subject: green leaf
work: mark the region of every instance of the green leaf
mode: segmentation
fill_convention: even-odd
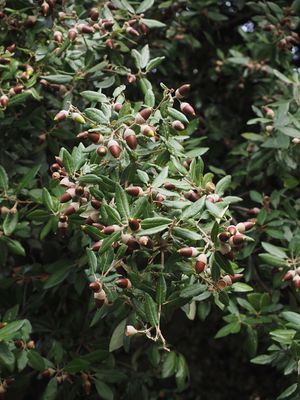
[[[70,373],[77,373],[84,370],[88,369],[90,365],[90,362],[82,358],[76,358],[72,360],[71,360],[68,364],[64,366],[64,370]]]
[[[154,3],[154,0],[143,0],[140,4],[136,10],[136,13],[139,14],[143,13],[149,9],[151,8]]]
[[[139,236],[152,235],[156,234],[165,230],[169,228],[169,226],[167,225],[162,225],[158,226],[151,228],[139,231],[138,234]]]
[[[171,117],[184,123],[187,124],[189,123],[189,121],[185,115],[181,112],[173,108],[169,107],[168,108],[168,113]]]
[[[107,98],[104,94],[97,92],[87,90],[80,93],[82,97],[83,97],[91,102],[107,102]]]
[[[292,341],[297,333],[296,330],[290,329],[277,329],[275,330],[270,332],[272,339],[280,343],[285,344],[291,344]]]
[[[145,68],[149,61],[150,57],[149,45],[147,44],[142,48],[141,53],[141,67],[144,68]]]
[[[231,287],[231,289],[235,292],[248,292],[253,291],[253,288],[247,284],[242,282],[235,282]]]
[[[216,184],[215,192],[219,195],[222,196],[226,190],[227,190],[231,183],[231,176],[229,175],[224,177]]]
[[[37,351],[33,350],[29,350],[27,353],[28,361],[29,366],[34,369],[38,371],[42,371],[45,370],[45,362],[43,358]]]
[[[158,188],[163,184],[165,183],[166,179],[168,176],[168,167],[164,167],[161,172],[156,176],[152,184],[153,188]]]
[[[165,301],[166,298],[167,288],[166,282],[163,274],[162,273],[159,277],[156,289],[156,302],[158,305],[162,305]]]
[[[37,165],[31,168],[28,172],[22,179],[17,187],[16,191],[18,192],[24,188],[27,187],[28,184],[31,183],[38,172],[40,168],[40,165]]]
[[[110,340],[109,347],[109,351],[112,352],[122,347],[123,345],[125,328],[126,326],[127,319],[124,319],[118,324],[113,333]]]
[[[146,72],[149,72],[155,68],[160,64],[161,64],[164,59],[166,58],[164,57],[157,57],[153,59],[149,61],[149,62],[146,68]]]
[[[167,354],[162,366],[162,378],[167,378],[175,374],[177,362],[177,357],[175,352],[172,351]]]
[[[61,150],[61,154],[63,162],[65,168],[68,173],[68,174],[72,174],[74,171],[75,166],[74,159],[70,153],[69,153],[67,149],[63,148]]]
[[[260,256],[259,257],[263,262],[272,266],[279,267],[286,267],[287,265],[287,261],[272,255],[268,253],[262,253],[258,255]]]
[[[57,399],[58,385],[56,378],[54,376],[48,383],[45,391],[43,394],[42,400],[55,400]]]
[[[4,236],[0,239],[5,242],[9,250],[14,254],[20,255],[21,256],[25,256],[26,254],[24,247],[23,247],[19,241],[15,240],[12,239],[6,236]]]
[[[10,236],[14,231],[17,225],[18,221],[18,212],[13,212],[15,213],[8,213],[5,218],[3,224],[2,229],[3,227],[3,231],[6,236]]]
[[[44,286],[44,289],[49,289],[53,287],[58,285],[66,279],[70,273],[71,269],[75,266],[73,265],[67,264],[56,271],[52,274],[46,282]]]
[[[43,202],[46,206],[49,211],[53,211],[54,209],[54,203],[52,198],[48,190],[44,186],[42,195],[43,201]]]
[[[196,284],[191,284],[189,285],[180,292],[180,297],[185,298],[191,298],[196,296],[203,292],[207,289],[207,286],[203,284],[195,283]]]
[[[18,320],[20,321],[15,321],[7,324],[4,328],[0,329],[0,341],[5,341],[13,339],[15,336],[17,332],[18,334],[20,330],[24,324],[25,324],[26,320]]]
[[[234,334],[239,332],[241,327],[240,323],[237,320],[236,322],[232,322],[226,325],[219,330],[215,336],[215,338],[221,338],[226,336],[230,334]]]
[[[114,395],[112,389],[105,383],[104,382],[97,379],[94,381],[98,395],[104,400],[112,400],[114,399]]]
[[[151,19],[147,19],[143,18],[141,20],[147,27],[152,28],[161,28],[166,26],[165,24],[159,21]]]
[[[231,265],[229,260],[224,257],[221,253],[217,251],[217,252],[214,253],[214,259],[215,261],[219,266],[222,270],[229,274],[234,274],[234,271]]]
[[[73,79],[73,77],[69,75],[57,74],[58,75],[54,75],[40,76],[41,79],[44,79],[52,83],[62,84],[66,84],[71,82]]]
[[[278,396],[276,400],[280,400],[284,399],[288,397],[292,394],[297,390],[298,384],[296,383],[294,383],[285,390]]]
[[[104,239],[101,247],[98,252],[98,255],[104,254],[111,246],[114,243],[119,240],[121,236],[121,232],[119,231],[117,231],[110,235],[108,238]]]
[[[6,191],[8,188],[8,176],[5,170],[1,164],[0,167],[0,188]]]
[[[107,124],[108,121],[105,115],[102,111],[95,108],[88,108],[86,109],[85,110],[85,115],[90,119],[96,123],[99,124]]]
[[[274,357],[275,356],[269,355],[260,355],[256,357],[252,359],[251,358],[251,363],[260,365],[264,365],[269,364],[273,361]]]
[[[126,219],[130,216],[130,212],[127,194],[119,184],[116,184],[115,192],[116,198],[116,202],[117,208],[119,212],[124,219]]]
[[[173,231],[175,235],[184,239],[195,241],[198,241],[203,239],[203,236],[191,230],[178,227],[174,227]]]
[[[155,217],[153,218],[148,218],[141,221],[141,225],[143,229],[147,229],[156,227],[168,225],[172,223],[173,221],[173,220],[168,218],[162,217]]]
[[[89,248],[86,249],[88,259],[88,263],[90,268],[92,272],[92,273],[96,273],[97,269],[97,258],[94,252]]]
[[[287,258],[287,256],[284,250],[280,248],[269,243],[263,242],[261,242],[262,247],[269,253],[276,257],[284,259],[285,258]]]
[[[281,313],[282,317],[287,321],[293,324],[298,325],[300,326],[300,314],[299,314],[295,312],[287,311],[285,311]]]
[[[153,326],[156,326],[158,323],[158,315],[157,306],[153,299],[152,298],[148,293],[145,293],[145,311],[148,322]]]
[[[196,218],[196,217],[202,210],[204,206],[205,202],[205,196],[203,196],[195,202],[193,203],[189,206],[185,208],[181,215],[180,221],[181,220],[186,220],[190,218]]]

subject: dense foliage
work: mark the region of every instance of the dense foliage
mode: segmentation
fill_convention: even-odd
[[[299,1],[224,1],[212,0],[126,1],[56,1],[0,0],[0,126],[1,130],[0,179],[1,198],[0,271],[0,397],[10,399],[134,399],[253,399],[299,399],[298,379],[300,354],[300,303],[299,160],[300,156],[299,89]],[[217,364],[226,359],[220,370]]]

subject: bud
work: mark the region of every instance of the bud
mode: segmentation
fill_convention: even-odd
[[[215,189],[215,186],[213,182],[207,182],[205,186],[205,190],[206,194],[212,193]]]
[[[43,15],[46,16],[50,13],[50,7],[48,3],[44,1],[41,6],[41,10]]]
[[[129,226],[132,231],[136,231],[140,229],[141,228],[140,221],[141,220],[135,219],[129,219],[128,224],[129,222]]]
[[[202,253],[197,257],[196,262],[194,268],[196,273],[199,274],[203,272],[207,266],[207,257],[206,255]]]
[[[180,108],[183,113],[189,116],[195,116],[196,114],[194,109],[190,104],[186,102],[182,102],[180,105]]]
[[[62,43],[63,39],[63,36],[61,32],[59,31],[55,31],[54,34],[54,40],[58,43]]]
[[[119,288],[124,289],[129,289],[133,286],[132,285],[129,279],[125,278],[121,278],[116,281],[116,284]]]
[[[179,254],[185,257],[193,257],[197,256],[198,252],[198,250],[196,248],[192,247],[185,247],[178,250],[177,251]]]
[[[93,281],[95,282],[91,282],[89,285],[89,288],[94,292],[98,292],[102,290],[102,285],[100,281]]]
[[[268,133],[270,133],[274,130],[274,126],[272,125],[267,125],[265,128]]]
[[[185,126],[184,125],[181,121],[177,120],[176,120],[172,122],[172,125],[173,129],[178,130],[176,131],[181,131],[185,130]]]
[[[97,150],[97,154],[101,157],[102,157],[106,156],[108,151],[107,147],[106,147],[102,145],[98,147]]]
[[[120,158],[121,150],[121,149],[117,141],[113,140],[109,140],[108,144],[108,148],[111,154],[114,158],[118,159]]]
[[[85,120],[82,115],[76,112],[75,112],[71,114],[71,116],[73,120],[74,121],[80,124],[85,124]]]
[[[96,252],[101,248],[103,241],[104,240],[100,240],[96,242],[92,245],[91,250],[95,252]]]
[[[94,21],[97,21],[99,17],[99,12],[97,8],[92,8],[89,13],[90,18]]]
[[[265,111],[266,116],[272,119],[275,117],[275,114],[273,110],[267,106],[264,106],[263,109],[264,113]]]
[[[237,231],[237,230],[236,226],[232,225],[230,225],[227,227],[227,231],[231,234],[229,235],[235,235]]]
[[[77,30],[78,29],[72,28],[70,29],[69,29],[68,33],[68,37],[70,41],[74,41],[76,38],[78,33]]]
[[[296,145],[300,143],[300,139],[298,138],[293,138],[292,141],[292,143]]]
[[[84,24],[79,24],[78,27],[79,31],[84,34],[87,33],[87,34],[94,33],[94,28],[92,26]]]
[[[152,108],[146,108],[142,110],[136,115],[135,122],[140,125],[145,123],[149,118],[152,112]]]
[[[91,201],[91,205],[94,209],[99,210],[101,205],[101,202],[99,200],[93,199]]]
[[[62,110],[56,114],[54,118],[54,121],[58,121],[58,122],[62,121],[66,119],[68,115],[68,111],[64,110]]]
[[[136,135],[133,129],[128,128],[124,131],[124,135],[123,136],[128,146],[133,150],[135,150],[137,146],[137,140]]]
[[[4,95],[3,94],[0,98],[0,103],[3,108],[6,108],[7,107],[9,103],[9,100],[8,96]]]
[[[221,242],[227,242],[229,240],[230,236],[231,236],[229,232],[222,232],[218,234],[218,240]]]
[[[6,214],[10,213],[10,209],[5,206],[1,206],[0,209],[0,214],[3,216],[8,215]]]
[[[129,337],[132,336],[133,336],[138,333],[138,331],[135,327],[131,325],[127,325],[125,329],[125,336]]]
[[[296,271],[294,270],[290,270],[283,276],[282,280],[283,278],[283,281],[286,281],[291,280],[295,277],[296,273]]]
[[[119,112],[121,109],[123,105],[122,104],[117,102],[117,103],[114,104],[113,108],[115,112]]]
[[[126,28],[126,32],[129,34],[133,36],[138,36],[140,35],[138,31],[130,26]]]
[[[126,192],[130,195],[134,197],[142,196],[144,193],[141,187],[137,186],[132,186],[127,188],[126,187]]]
[[[70,204],[71,205],[67,207],[64,211],[64,215],[68,216],[73,214],[78,211],[79,208],[79,204],[75,202],[74,202]]]
[[[130,82],[130,84],[135,82],[136,80],[136,76],[131,73],[128,73],[127,76],[127,80],[129,84]]]
[[[146,124],[142,125],[141,126],[141,132],[144,136],[151,137],[155,136],[155,129],[149,125],[144,125]]]
[[[175,97],[178,99],[180,99],[186,96],[190,90],[190,84],[186,84],[181,86],[175,91]]]

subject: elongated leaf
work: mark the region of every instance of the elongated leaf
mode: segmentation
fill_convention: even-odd
[[[7,190],[8,188],[8,177],[6,172],[2,165],[0,165],[0,188],[5,189],[3,190]]]
[[[143,0],[140,4],[136,10],[137,15],[138,14],[143,13],[149,9],[151,8],[154,3],[154,0]]]
[[[130,216],[130,212],[127,194],[126,193],[122,187],[118,184],[116,184],[115,195],[116,193],[116,200],[117,208],[121,216],[126,219]]]
[[[180,220],[185,220],[191,218],[195,218],[202,210],[205,204],[205,195],[198,200],[183,210]]]
[[[107,97],[103,94],[98,92],[90,91],[84,91],[80,93],[82,97],[83,97],[92,102],[105,102],[107,101]]]
[[[18,333],[24,324],[26,320],[18,320],[20,321],[16,321],[8,323],[7,325],[0,330],[0,341],[9,340],[15,337],[15,334]]]
[[[119,323],[112,334],[109,346],[109,351],[112,352],[118,349],[123,346],[124,336],[125,329],[126,325],[126,318]]]
[[[159,305],[163,304],[166,298],[167,288],[165,279],[163,274],[162,273],[159,277],[156,290],[156,301]]]
[[[31,168],[28,172],[22,179],[19,184],[16,190],[18,192],[22,189],[26,187],[27,187],[27,185],[31,183],[38,172],[40,168],[40,165],[38,165]]]
[[[158,323],[158,315],[157,306],[153,299],[152,298],[148,293],[145,293],[145,311],[148,322],[153,326],[156,326]]]

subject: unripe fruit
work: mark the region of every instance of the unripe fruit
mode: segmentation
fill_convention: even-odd
[[[198,250],[196,248],[192,247],[186,247],[179,249],[177,252],[181,255],[185,257],[194,257],[198,255]]]
[[[76,38],[78,34],[77,29],[73,28],[69,29],[68,33],[68,37],[70,41],[74,41]]]
[[[125,131],[123,136],[128,146],[133,150],[135,150],[137,146],[137,140],[135,132],[132,129],[128,128]]]
[[[67,207],[64,211],[64,215],[68,216],[73,214],[78,211],[79,208],[79,204],[75,202],[74,202],[70,204],[71,205]]]
[[[58,122],[62,121],[66,119],[68,115],[68,111],[64,110],[62,110],[56,114],[54,118],[54,121],[58,121]]]
[[[300,139],[298,138],[293,138],[292,141],[292,143],[296,145],[300,143]]]
[[[274,126],[272,125],[267,125],[265,128],[268,133],[270,133],[274,130]]]
[[[26,345],[27,349],[34,349],[35,347],[35,342],[32,340],[30,340]]]
[[[177,120],[176,120],[172,122],[172,125],[173,129],[178,130],[176,131],[181,131],[185,130],[185,126],[184,125],[181,121]]]
[[[82,115],[76,112],[75,112],[71,114],[71,116],[73,120],[74,121],[80,124],[85,124],[85,120]]]
[[[107,147],[106,147],[102,145],[98,147],[97,150],[97,154],[101,157],[102,157],[106,156],[108,151]]]
[[[84,34],[86,33],[87,34],[94,33],[94,28],[92,26],[84,24],[79,24],[78,27],[79,31]]]
[[[43,15],[46,16],[50,13],[50,7],[48,3],[44,1],[41,6],[41,10]]]
[[[5,206],[1,206],[3,207],[0,207],[0,214],[4,216],[8,214],[9,212],[10,214],[10,209]]]
[[[129,289],[133,286],[132,285],[129,279],[125,278],[121,278],[116,281],[116,284],[119,288],[124,289]]]
[[[122,229],[120,226],[116,225],[110,225],[112,226],[108,226],[103,229],[103,233],[109,235],[113,233]]]
[[[120,103],[115,103],[113,107],[113,108],[115,112],[119,112],[121,110],[122,106],[122,104]]]
[[[154,137],[155,135],[155,129],[149,125],[144,124],[142,125],[141,126],[141,132],[144,136],[149,137]]]
[[[101,205],[101,201],[94,199],[91,200],[91,205],[94,209],[99,210]]]
[[[229,239],[229,243],[234,246],[238,246],[244,243],[245,239],[244,235],[236,234],[234,235]]]
[[[196,262],[194,268],[196,273],[199,274],[203,272],[207,266],[207,257],[206,255],[202,253],[197,257]]]
[[[96,252],[101,248],[103,241],[104,240],[100,240],[96,242],[92,245],[91,250],[95,252]]]
[[[7,107],[9,103],[9,100],[8,96],[4,95],[3,94],[0,98],[0,103],[3,108],[6,108]]]
[[[139,239],[139,243],[143,246],[144,246],[148,248],[152,248],[153,246],[153,244],[151,240],[148,236],[141,236]]]
[[[140,125],[145,123],[149,118],[152,112],[152,108],[146,108],[142,110],[136,115],[135,122]]]
[[[138,333],[138,331],[135,327],[131,325],[127,325],[125,329],[125,336],[129,337],[134,335]]]
[[[283,279],[282,277],[283,281],[287,281],[293,279],[295,277],[296,273],[296,271],[294,270],[289,270],[283,277]]]
[[[111,154],[114,158],[118,159],[120,158],[121,150],[121,149],[117,141],[113,140],[109,140],[108,144],[108,148]]]
[[[89,285],[89,288],[94,292],[98,292],[102,290],[102,285],[100,281],[93,281],[95,282],[91,282]]]
[[[221,242],[227,242],[229,240],[230,236],[231,236],[229,232],[222,232],[218,234],[218,240]]]
[[[186,84],[181,86],[175,91],[175,97],[178,99],[180,99],[186,96],[190,90],[190,84]]]
[[[136,231],[140,229],[141,228],[140,221],[137,219],[129,219],[128,223],[130,228],[132,231]]]
[[[183,113],[189,116],[195,116],[196,114],[194,109],[190,104],[186,102],[182,102],[180,105],[180,108]]]
[[[54,34],[54,40],[58,43],[62,43],[63,39],[63,36],[61,32],[59,31],[55,31]]]
[[[137,186],[132,186],[127,188],[126,187],[126,192],[130,195],[134,197],[142,196],[144,193],[141,187]]]
[[[99,12],[97,8],[92,8],[89,13],[90,18],[94,21],[97,21],[99,17]]]
[[[272,119],[275,117],[275,113],[272,109],[267,106],[264,106],[263,109],[264,113],[265,111],[266,116]]]

